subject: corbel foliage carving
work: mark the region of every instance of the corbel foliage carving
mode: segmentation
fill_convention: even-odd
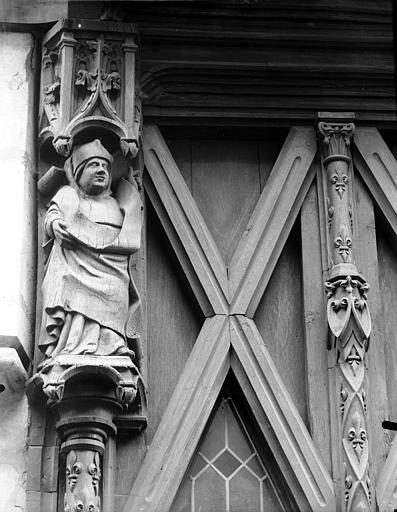
[[[57,152],[64,157],[69,156],[75,134],[87,128],[95,128],[103,126],[118,137],[124,156],[135,157],[138,150],[141,120],[140,95],[136,82],[136,68],[137,34],[136,27],[130,24],[125,24],[71,19],[61,21],[47,34],[43,44],[41,105],[42,105],[40,133],[42,142],[50,138]]]
[[[328,281],[324,284],[328,299],[327,314],[330,337],[328,348],[334,351],[337,393],[339,402],[336,406],[338,421],[338,433],[334,433],[339,448],[340,474],[344,486],[342,510],[347,512],[371,510],[371,499],[370,460],[367,424],[365,353],[368,349],[371,330],[371,320],[367,300],[369,286],[357,270],[354,258],[355,245],[354,240],[354,212],[352,168],[350,146],[355,128],[353,123],[331,123],[319,122],[318,130],[322,148],[323,185],[324,203],[326,207],[327,225]]]

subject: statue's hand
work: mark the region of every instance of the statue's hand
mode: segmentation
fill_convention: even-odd
[[[71,248],[73,245],[73,239],[67,229],[67,225],[65,221],[61,219],[55,219],[52,224],[52,228],[54,235],[56,239],[60,244],[62,246],[66,248]]]

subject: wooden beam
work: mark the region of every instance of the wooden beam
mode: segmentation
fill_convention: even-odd
[[[316,151],[316,143],[314,129],[305,127],[299,127],[291,129],[250,220],[233,256],[230,266],[229,272],[233,297],[231,307],[231,314],[245,314],[249,317],[253,316],[268,283],[275,266],[294,223],[314,175],[314,169],[311,165]]]
[[[359,153],[354,156],[355,165],[368,188],[378,204],[394,233],[397,237],[397,162],[378,130],[375,128],[357,128],[354,139],[354,143]]]
[[[129,496],[122,512],[168,512],[184,475],[190,462],[230,367],[229,346],[230,348],[228,321],[224,315],[217,315],[206,320],[169,403]]]
[[[253,321],[243,316],[237,315],[231,318],[231,343],[245,370],[249,380],[275,434],[293,470],[305,496],[313,511],[321,511],[334,512],[336,508],[332,481],[295,406],[292,401],[273,362],[262,338]]]
[[[159,196],[192,265],[213,309],[216,314],[227,314],[228,308],[228,288],[227,271],[218,250],[190,192],[157,126],[145,126],[143,133],[143,143],[145,162],[146,167]]]
[[[397,484],[397,443],[395,439],[389,451],[388,456],[382,468],[377,477],[376,486],[376,501],[379,508],[379,512],[389,512],[394,511],[397,507],[397,496],[396,492]]]
[[[205,291],[202,286],[197,274],[176,230],[166,211],[162,202],[153,184],[150,179],[145,179],[144,184],[145,190],[156,213],[179,262],[202,312],[205,317],[213,316],[215,312],[211,304]]]
[[[324,277],[323,279],[322,251],[320,231],[320,224],[316,183],[313,183],[302,206],[301,214],[302,268],[303,298],[306,366],[307,372],[307,404],[310,429],[314,442],[322,457],[329,471],[331,471],[331,452],[330,429],[329,396],[328,385],[327,336],[328,331],[326,315],[326,297],[323,287]]]

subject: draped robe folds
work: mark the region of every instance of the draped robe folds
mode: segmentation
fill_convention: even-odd
[[[108,192],[99,196],[86,196],[79,188],[68,185],[61,188],[52,200],[44,219],[44,229],[51,251],[47,260],[42,288],[43,296],[43,318],[39,346],[46,355],[53,357],[59,354],[80,354],[113,355],[129,353],[125,338],[137,337],[137,332],[126,332],[127,328],[137,329],[139,313],[139,295],[129,271],[129,256],[140,248],[142,217],[142,205],[139,192],[128,180],[122,179],[119,184],[115,199]],[[52,224],[55,219],[63,219],[73,240],[72,247],[62,246],[57,239],[53,239]]]

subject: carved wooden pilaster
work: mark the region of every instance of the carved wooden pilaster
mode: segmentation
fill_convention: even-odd
[[[73,19],[65,19],[56,24],[47,34],[43,43],[41,106],[40,137],[42,144],[49,139],[58,153],[64,157],[69,156],[76,134],[86,130],[106,130],[118,137],[124,156],[135,157],[138,150],[141,119],[140,95],[136,77],[137,34],[136,26],[117,22],[95,22],[91,20]]]
[[[139,337],[142,332],[139,291],[134,282],[132,256],[140,249],[142,221],[141,179],[137,164],[141,123],[140,94],[137,79],[138,32],[135,24],[81,19],[62,19],[43,37],[40,115],[41,168],[43,173],[38,182],[43,216],[43,237],[48,242],[42,290],[42,322],[37,345],[44,355],[28,384],[27,392],[31,400],[46,400],[48,409],[54,414],[61,450],[58,490],[64,497],[64,511],[102,512],[102,506],[109,512],[114,476],[110,468],[116,466],[106,442],[119,433],[134,435],[147,426],[146,391],[140,371]],[[69,263],[79,257],[84,262],[72,270]],[[65,284],[73,273],[76,279],[69,287]],[[62,230],[71,243],[63,243]],[[91,302],[95,296],[98,301],[95,305]],[[52,290],[57,290],[53,301]]]
[[[367,301],[368,284],[358,271],[354,256],[356,252],[355,237],[353,182],[353,169],[350,148],[355,128],[354,123],[332,122],[318,122],[318,133],[321,145],[323,202],[327,221],[325,225],[328,267],[327,271],[328,277],[325,287],[328,299],[327,312],[329,331],[328,347],[333,353],[334,378],[331,384],[336,386],[336,416],[337,432],[332,432],[333,444],[337,446],[339,467],[334,469],[341,481],[341,505],[339,509],[347,512],[372,510],[371,495],[370,460],[368,436],[368,423],[366,407],[367,393],[367,379],[365,365],[365,354],[368,348],[371,329],[371,321]]]

